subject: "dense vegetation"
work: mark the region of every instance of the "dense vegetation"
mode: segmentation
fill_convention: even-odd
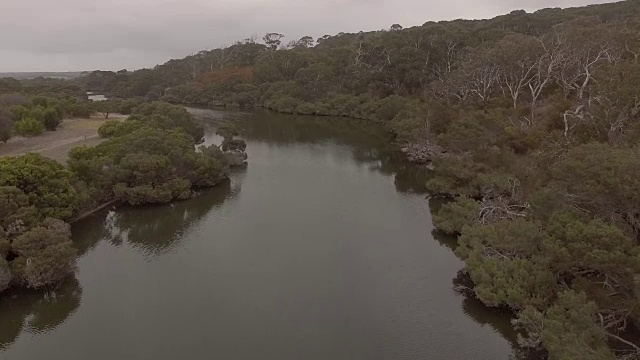
[[[37,154],[0,158],[0,292],[12,286],[40,288],[58,284],[75,270],[76,255],[68,222],[83,213],[104,204],[125,202],[132,205],[161,203],[190,198],[198,188],[214,186],[227,178],[229,165],[222,151],[216,146],[195,148],[204,136],[204,129],[181,107],[159,102],[141,104],[134,108],[131,118],[123,122],[114,121],[106,122],[100,132],[110,139],[94,147],[83,146],[72,149],[67,167]],[[53,110],[58,105],[50,99],[33,97],[29,106],[13,106],[10,113],[21,118],[15,124],[27,121],[41,123],[30,115],[23,118],[23,113],[30,114],[41,111],[40,107]]]
[[[112,112],[133,113],[128,121],[107,121],[99,133],[109,140],[96,147],[73,150],[68,169],[36,155],[0,159],[0,291],[12,284],[34,287],[50,285],[73,271],[75,261],[65,222],[83,210],[104,202],[155,203],[190,197],[194,188],[213,185],[225,176],[227,164],[217,147],[193,151],[203,132],[184,111],[164,103],[144,103],[138,98],[187,104],[269,108],[290,113],[346,116],[383,122],[414,159],[431,162],[435,169],[426,187],[434,194],[451,200],[436,213],[435,224],[443,232],[459,235],[456,252],[466,263],[474,294],[487,305],[507,308],[515,312],[523,346],[546,349],[550,359],[601,359],[640,357],[640,179],[640,86],[640,0],[571,9],[545,9],[532,14],[518,11],[489,20],[440,22],[407,29],[395,24],[390,30],[301,39],[282,46],[280,33],[266,34],[262,44],[251,39],[144,70],[90,73],[74,82],[46,79],[23,81],[0,79],[0,143],[13,133],[35,134],[45,128],[53,130],[63,115],[92,112],[79,97],[88,89],[124,99],[94,105],[107,119]],[[232,140],[234,129],[222,129],[226,149],[243,149],[243,143]]]
[[[517,315],[516,325],[523,333],[521,345],[546,349],[550,359],[596,359],[637,358],[640,354],[640,199],[638,195],[640,164],[640,1],[630,1],[571,9],[546,9],[530,14],[520,10],[490,20],[434,22],[407,29],[395,24],[389,31],[325,36],[315,41],[308,36],[281,47],[281,34],[267,34],[262,45],[250,38],[228,48],[206,51],[147,70],[92,73],[79,80],[82,86],[122,97],[140,96],[185,104],[265,107],[289,113],[350,116],[384,122],[415,160],[432,161],[435,171],[427,186],[433,194],[451,199],[434,217],[440,231],[460,235],[456,253],[467,262],[467,273],[474,283],[474,294],[487,305],[512,309]]]
[[[88,118],[94,111],[94,105],[86,99],[86,95],[78,86],[62,80],[46,79],[35,79],[22,82],[10,78],[0,79],[0,143],[4,143],[14,135],[27,136],[36,136],[41,134],[45,131],[55,131],[61,123],[64,118],[71,117]]]

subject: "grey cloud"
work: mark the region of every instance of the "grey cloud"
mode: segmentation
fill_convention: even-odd
[[[152,66],[172,58],[185,56],[202,49],[218,47],[251,36],[273,31],[284,33],[291,39],[305,35],[318,36],[330,34],[387,28],[394,23],[410,26],[419,25],[430,20],[445,20],[459,18],[487,18],[516,9],[533,10],[546,7],[565,7],[607,2],[603,0],[343,0],[306,1],[302,0],[55,0],[2,0],[0,7],[0,71],[51,71],[136,68]]]

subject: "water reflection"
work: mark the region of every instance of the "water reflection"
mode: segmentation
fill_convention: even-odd
[[[202,190],[194,199],[158,206],[130,207],[124,207],[117,210],[109,210],[106,215],[102,213],[89,220],[81,221],[74,229],[74,234],[82,234],[82,238],[74,239],[82,254],[93,247],[99,240],[104,239],[117,246],[127,243],[150,258],[167,253],[178,247],[185,231],[195,226],[212,209],[219,206],[227,199],[233,198],[239,193],[243,176],[243,172],[239,171],[234,174],[234,179],[225,181],[213,188]]]
[[[235,172],[233,181],[229,180],[214,188],[204,190],[193,199],[164,206],[113,209],[95,214],[90,218],[77,223],[73,227],[74,241],[80,257],[92,249],[102,240],[106,240],[115,245],[121,245],[126,242],[149,258],[169,252],[176,247],[184,231],[195,226],[209,211],[238,194],[243,176],[243,172]],[[57,288],[45,291],[11,291],[0,296],[0,351],[9,347],[21,333],[39,334],[51,331],[63,323],[80,307],[82,291],[77,278],[70,278]]]
[[[80,306],[82,290],[78,281],[74,278],[69,278],[57,288],[46,291],[16,291],[5,294],[0,298],[0,316],[2,320],[0,328],[0,350],[8,348],[22,332],[36,334],[51,331],[66,321]]]
[[[425,185],[428,175],[428,170],[416,167],[409,163],[400,151],[397,146],[393,145],[393,139],[381,124],[376,124],[369,121],[336,117],[299,116],[278,114],[266,111],[260,111],[252,114],[231,114],[232,118],[238,122],[243,131],[243,137],[250,141],[258,141],[283,144],[300,143],[312,144],[317,143],[330,142],[349,147],[356,162],[360,164],[368,164],[372,170],[395,177],[394,181],[398,191],[404,193],[426,193]]]

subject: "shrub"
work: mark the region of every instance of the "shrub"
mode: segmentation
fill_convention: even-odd
[[[62,119],[57,110],[53,108],[47,108],[44,112],[44,119],[43,123],[47,131],[55,131],[58,126],[61,122]]]
[[[72,244],[70,226],[63,221],[49,218],[42,222],[42,226],[37,227],[16,238],[12,244],[12,250],[18,257],[11,263],[11,267],[17,279],[29,288],[38,288],[57,283],[73,273],[76,268],[76,252]],[[0,277],[2,271],[0,267]]]
[[[45,128],[44,124],[41,122],[32,118],[28,118],[21,120],[14,123],[14,130],[18,135],[27,137],[40,135],[44,132]]]

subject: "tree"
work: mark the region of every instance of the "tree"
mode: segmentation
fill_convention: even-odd
[[[264,43],[265,43],[270,50],[277,50],[281,43],[282,38],[284,38],[284,35],[277,33],[267,33],[263,38]]]
[[[72,175],[62,164],[34,153],[17,157],[10,157],[0,158],[0,187],[8,186],[17,188],[29,197],[29,205],[36,207],[40,218],[51,217],[65,220],[71,218],[76,210],[78,195],[72,184]]]
[[[17,279],[29,288],[39,288],[57,283],[75,272],[76,266],[76,253],[71,240],[70,226],[62,221],[54,219],[46,219],[41,226],[36,227],[16,238],[12,244],[12,250],[18,257],[11,262],[11,268]]]
[[[331,36],[329,35],[325,35],[323,36],[318,38],[317,40],[317,44],[320,44],[331,38]]]
[[[39,105],[37,105],[30,109],[27,115],[26,114],[27,117],[38,121],[42,123],[44,123],[45,117],[45,108]]]
[[[204,136],[204,129],[184,107],[172,105],[165,102],[152,102],[150,103],[145,103],[133,109],[132,114],[127,121],[137,120],[144,125],[168,130],[179,129],[192,137],[195,143],[202,143]]]
[[[0,228],[5,230],[0,232],[0,239],[4,236],[10,236],[22,233],[24,228],[28,227],[35,223],[41,219],[35,206],[31,205],[29,197],[21,190],[15,186],[0,186]],[[0,248],[0,257],[7,255]]]
[[[115,100],[106,100],[102,101],[96,101],[92,104],[95,110],[103,115],[105,119],[108,119],[110,115],[111,114],[118,111],[120,106],[120,102]]]
[[[593,90],[594,98],[590,110],[594,118],[593,128],[599,135],[599,140],[614,143],[622,142],[630,138],[636,138],[640,129],[637,124],[640,113],[640,91],[637,86],[640,81],[640,63],[636,60],[626,60],[613,65],[602,71],[596,76],[596,82]]]
[[[190,197],[192,189],[216,185],[227,177],[228,165],[219,149],[196,152],[194,139],[180,130],[165,130],[161,128],[144,127],[138,130],[111,139],[91,148],[79,146],[70,152],[69,168],[84,182],[97,190],[99,200],[107,201],[115,198],[137,205],[147,203],[165,203],[175,199],[184,199]]]
[[[47,131],[55,131],[58,126],[61,122],[62,121],[59,114],[55,109],[51,108],[46,108],[44,112],[44,119],[43,123]]]
[[[564,291],[559,294],[558,300],[552,307],[542,312],[530,306],[520,314],[516,322],[518,327],[525,330],[528,335],[527,337],[521,337],[519,342],[523,345],[530,347],[538,347],[542,344],[549,353],[549,360],[577,359],[594,360],[612,360],[617,359],[607,345],[607,339],[604,333],[596,324],[596,305],[590,301],[584,293],[578,293],[571,291]]]
[[[0,143],[4,143],[11,138],[12,134],[13,122],[10,113],[6,110],[0,108]]]
[[[554,275],[549,269],[550,264],[538,250],[546,236],[534,223],[523,220],[510,221],[504,220],[494,224],[483,226],[477,226],[465,228],[459,240],[460,245],[456,251],[458,255],[467,260],[469,274],[476,285],[475,293],[482,301],[491,306],[497,306],[506,305],[514,309],[522,309],[528,306],[543,307],[554,297],[556,280]]]
[[[614,218],[620,224],[628,227],[636,239],[640,242],[640,194],[635,190],[640,186],[639,179],[635,176],[640,170],[639,148],[616,148],[603,144],[592,143],[579,146],[573,149],[552,167],[552,185],[558,188],[563,195],[565,204],[597,214],[602,218]]]
[[[456,235],[461,234],[464,227],[475,224],[480,213],[480,204],[476,201],[472,199],[459,197],[453,202],[445,204],[442,207],[434,217],[434,225],[440,230],[448,234]]]
[[[28,117],[29,112],[28,108],[22,105],[14,105],[9,108],[13,122],[14,121],[15,122],[23,119],[24,118]]]
[[[399,31],[403,29],[403,27],[399,24],[393,24],[390,28],[391,31]]]
[[[36,120],[32,118],[25,118],[25,119],[18,121],[13,124],[14,129],[17,134],[21,136],[28,137],[41,135],[45,129],[43,122]]]
[[[310,36],[303,36],[299,41],[298,39],[297,45],[298,47],[307,48],[313,47],[315,40]]]
[[[544,76],[538,73],[540,70],[540,63],[546,55],[541,42],[534,37],[517,34],[513,34],[505,37],[491,51],[491,58],[499,68],[500,84],[507,88],[512,99],[514,108],[518,107],[518,100],[521,94],[532,82],[535,76]]]

